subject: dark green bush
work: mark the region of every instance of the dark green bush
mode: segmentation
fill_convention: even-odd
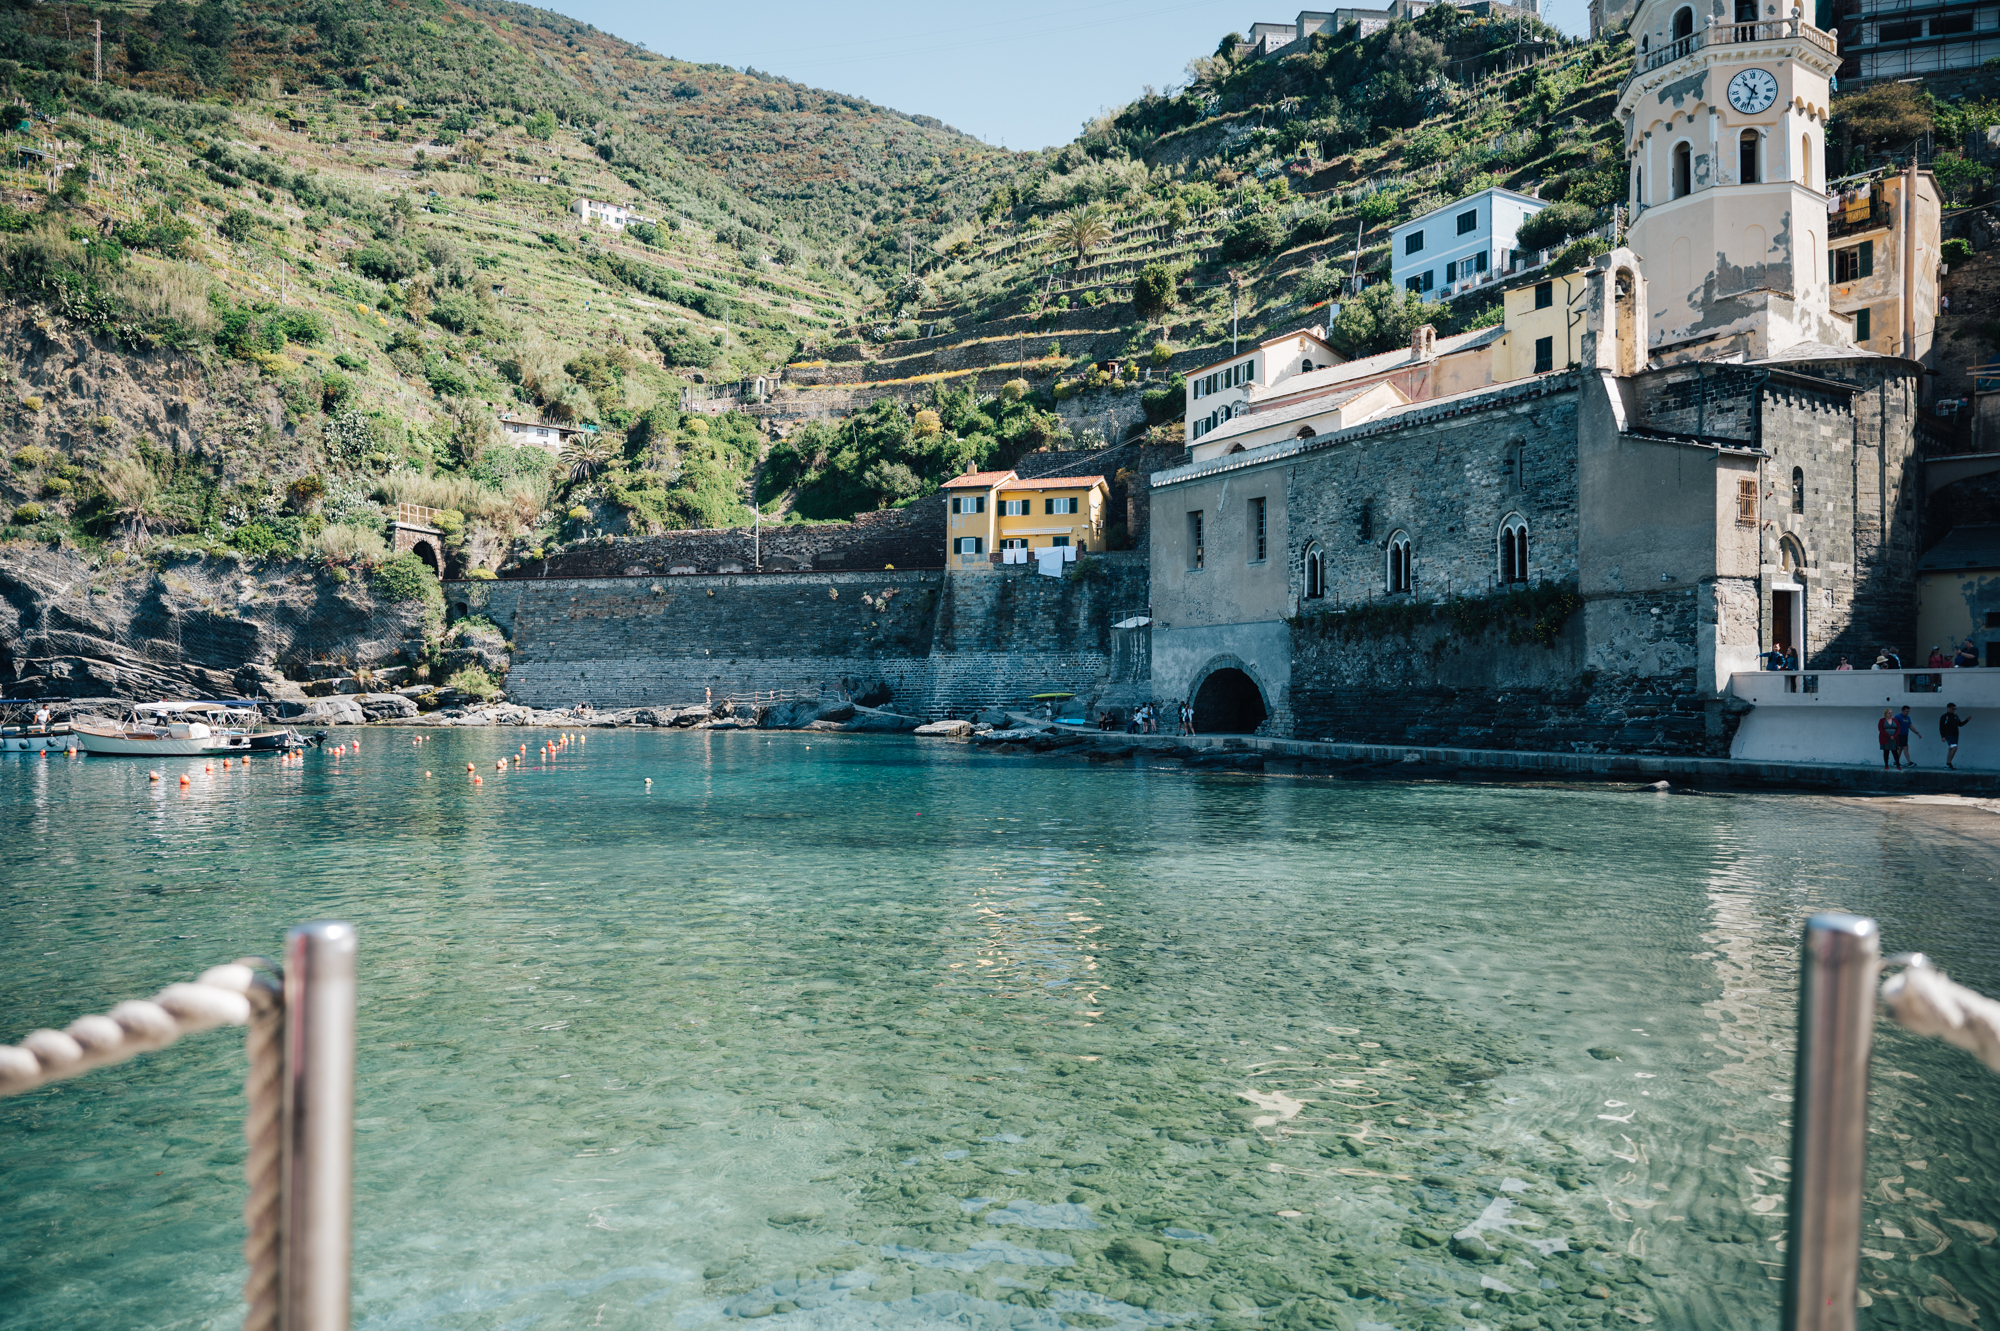
[[[1522,223],[1517,234],[1517,249],[1530,252],[1554,249],[1565,241],[1597,224],[1595,210],[1580,203],[1565,201],[1548,205]]]
[[[414,553],[406,553],[384,562],[375,569],[373,576],[373,591],[379,599],[390,602],[431,601],[442,607],[442,590],[428,564]]]
[[[416,275],[423,267],[422,261],[413,253],[398,244],[375,242],[350,251],[349,260],[355,271],[381,282],[396,282]]]
[[[1256,214],[1237,220],[1226,233],[1221,246],[1221,257],[1226,261],[1237,261],[1263,257],[1278,249],[1285,237],[1286,232],[1283,221],[1275,214]]]

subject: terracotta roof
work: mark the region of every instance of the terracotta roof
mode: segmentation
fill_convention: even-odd
[[[1087,476],[1018,478],[1001,485],[1003,489],[1036,489],[1083,488],[1106,483],[1102,475]]]
[[[942,489],[961,488],[990,489],[1014,476],[1013,471],[969,472],[944,483]]]

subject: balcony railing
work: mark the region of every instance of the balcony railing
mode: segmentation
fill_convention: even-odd
[[[1677,39],[1645,55],[1633,76],[1656,69],[1681,59],[1704,47],[1797,39],[1804,40],[1830,54],[1838,53],[1838,35],[1807,24],[1801,17],[1795,17],[1765,22],[1712,24],[1699,31]]]

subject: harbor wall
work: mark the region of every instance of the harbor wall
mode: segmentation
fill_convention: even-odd
[[[587,701],[598,707],[846,694],[911,715],[937,716],[1023,702],[1035,692],[1068,691],[1092,701],[1143,679],[1143,657],[1114,649],[1113,622],[1145,613],[1147,577],[1143,554],[1110,554],[1079,561],[1074,577],[1044,578],[1027,565],[963,573],[899,570],[449,581],[445,587],[449,616],[486,616],[506,634],[512,647],[505,688],[512,701],[549,708]]]

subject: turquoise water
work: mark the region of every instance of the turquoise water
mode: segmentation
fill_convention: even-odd
[[[551,763],[496,774],[493,759],[544,732],[368,732],[360,752],[149,784],[141,763],[27,758],[0,761],[8,871],[0,897],[0,1039],[140,995],[244,953],[275,953],[285,925],[320,916],[354,920],[362,940],[354,1323],[361,1328],[1046,1328],[1765,1327],[1775,1322],[1785,1198],[1795,940],[1806,913],[1835,906],[1879,917],[1889,950],[1921,946],[1966,983],[2000,992],[1999,814],[1931,803],[1300,780],[1064,764],[885,737],[598,732]],[[241,1035],[223,1032],[0,1105],[0,1327],[225,1328],[240,1318]],[[1989,1325],[2000,1312],[2000,1083],[1961,1054],[1882,1028],[1878,1044],[1863,1326]]]

